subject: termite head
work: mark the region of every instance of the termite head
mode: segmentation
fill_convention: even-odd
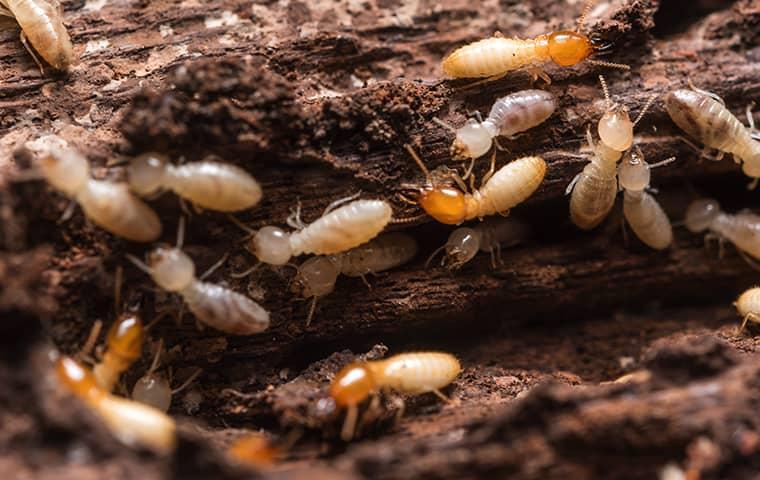
[[[581,33],[573,31],[560,31],[550,34],[548,40],[549,54],[553,62],[561,66],[572,66],[577,64],[589,57],[594,52],[593,47],[591,42],[587,36]]]
[[[157,248],[148,254],[147,261],[151,276],[158,285],[165,290],[173,292],[179,291],[189,286],[195,277],[195,266],[191,259],[178,248],[166,247],[161,246]]]
[[[492,146],[494,135],[493,131],[488,128],[490,124],[478,122],[473,119],[469,119],[465,125],[456,130],[456,137],[451,148],[451,154],[456,159],[462,159],[479,158],[488,152]]]
[[[131,395],[133,399],[167,413],[171,404],[172,394],[172,389],[168,379],[163,375],[157,373],[151,372],[138,379],[133,388]]]
[[[128,170],[128,181],[131,189],[139,195],[144,196],[150,195],[157,192],[163,186],[168,160],[163,156],[153,153],[146,153],[131,160]]]
[[[372,393],[377,390],[377,384],[374,373],[367,362],[357,362],[348,365],[339,371],[332,383],[330,389],[330,394],[338,407],[347,407],[354,406],[360,403]]]
[[[300,266],[291,286],[291,291],[306,298],[323,296],[332,292],[334,288],[339,272],[338,266],[328,256],[316,256],[307,260]]]
[[[86,158],[79,153],[71,149],[65,148],[61,149],[57,148],[51,148],[44,152],[37,162],[37,167],[49,183],[55,188],[69,196],[75,196],[83,187],[89,179],[90,173],[89,165]]]
[[[651,175],[651,170],[649,165],[644,159],[643,155],[638,148],[634,151],[628,153],[624,158],[619,169],[618,178],[620,185],[623,189],[635,191],[642,191],[649,186]]]
[[[138,315],[130,315],[122,316],[113,324],[109,330],[107,337],[107,342],[108,350],[125,360],[132,362],[140,357],[145,334],[143,323]]]
[[[443,264],[452,270],[458,269],[474,258],[480,248],[481,240],[481,234],[477,231],[471,228],[463,227],[455,230],[451,233],[445,246],[445,255],[443,259]]]
[[[291,257],[291,247],[288,233],[277,227],[267,226],[258,230],[252,239],[252,251],[260,261],[272,265],[283,265],[287,264]]]
[[[603,115],[599,121],[598,126],[598,133],[601,140],[605,145],[619,152],[627,151],[633,145],[634,133],[633,135],[634,124],[631,120],[627,108],[617,105],[612,105]]]
[[[258,434],[251,434],[243,437],[237,440],[230,446],[229,453],[231,456],[242,463],[259,468],[272,466],[275,462],[282,454],[280,449],[272,445],[268,439],[262,435]]]
[[[693,233],[698,233],[707,230],[715,219],[720,213],[720,206],[717,201],[710,199],[702,199],[694,201],[688,208],[684,220],[686,228]]]
[[[93,401],[104,393],[98,386],[95,378],[91,371],[72,358],[64,356],[57,360],[56,365],[56,371],[59,381],[75,395],[85,399]]]

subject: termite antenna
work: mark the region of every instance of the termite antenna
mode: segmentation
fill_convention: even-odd
[[[246,277],[256,270],[262,263],[263,262],[259,261],[256,263],[251,267],[243,271],[230,273],[230,277],[235,278],[242,278]]]
[[[142,261],[133,255],[131,254],[125,254],[125,257],[141,270],[149,275],[151,275],[151,268]]]
[[[154,358],[149,369],[144,376],[152,375],[157,369],[159,364],[160,356],[162,352],[163,348],[163,337],[159,341],[155,357]]]
[[[305,326],[308,327],[310,324],[313,318],[316,308],[318,297],[315,295],[312,299],[307,317]]]
[[[410,144],[405,144],[404,147],[410,155],[415,161],[429,180],[430,177],[430,172],[414,149],[412,147]]]
[[[456,129],[451,125],[436,117],[433,117],[433,122],[446,129],[452,132],[456,133]]]
[[[178,225],[176,245],[176,250],[181,250],[183,246],[184,241],[185,229],[185,218],[183,214],[180,218]]]
[[[101,331],[103,323],[98,319],[93,325],[87,338],[85,342],[80,350],[78,357],[83,358],[88,357],[94,348]]]
[[[582,12],[577,21],[577,31],[582,32],[586,21],[589,14],[593,6],[596,2],[596,0],[587,0],[582,11]]]
[[[414,223],[422,219],[427,217],[429,215],[426,213],[422,213],[413,217],[397,218],[392,219],[388,224],[398,225],[402,225],[407,224]]]
[[[625,71],[630,71],[631,67],[629,65],[604,61],[589,59],[587,63],[594,65],[617,69]]]
[[[186,380],[180,386],[176,388],[171,390],[172,395],[176,394],[180,392],[186,388],[203,372],[203,368],[197,368],[197,370]]]
[[[446,245],[444,243],[444,245],[438,248],[429,256],[424,265],[426,269],[427,268],[429,267],[431,262],[438,253],[445,249]]]
[[[640,121],[651,106],[658,96],[658,94],[657,93],[653,93],[647,100],[644,106],[640,112],[637,116],[633,123],[634,127]]]
[[[599,75],[598,78],[602,88],[605,99],[606,106],[608,111],[612,110],[612,103],[607,84],[603,75]]]
[[[653,164],[649,164],[649,168],[655,168],[663,166],[671,163],[675,161],[677,157],[673,156],[659,162],[657,162]]]

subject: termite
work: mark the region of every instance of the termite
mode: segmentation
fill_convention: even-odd
[[[639,150],[635,149],[628,153],[621,164],[618,174],[619,185],[624,191],[623,210],[625,218],[633,231],[643,243],[656,250],[662,250],[671,245],[673,238],[672,225],[667,215],[654,197],[645,190],[650,187],[651,169],[673,162],[676,158],[670,158],[652,165],[648,164]]]
[[[149,448],[160,454],[168,454],[174,449],[176,442],[176,427],[173,419],[155,408],[114,395],[98,386],[97,381],[91,371],[72,358],[63,356],[56,361],[56,371],[59,381],[72,393],[81,399],[98,414],[115,437],[128,446]]]
[[[426,267],[440,251],[445,250],[445,254],[441,260],[441,265],[453,270],[459,269],[475,257],[479,251],[489,253],[491,257],[491,264],[494,269],[501,263],[501,248],[517,245],[529,237],[531,229],[523,222],[513,218],[492,218],[471,227],[461,227],[453,231],[449,236],[447,242],[432,253],[426,263]]]
[[[416,254],[418,250],[417,242],[409,235],[394,232],[381,235],[367,243],[343,253],[326,256],[316,256],[309,259],[300,266],[292,285],[293,292],[301,295],[305,298],[312,298],[312,303],[307,320],[307,326],[312,319],[317,300],[333,291],[339,274],[343,274],[350,277],[363,277],[371,273],[379,273],[399,266],[411,260]]]
[[[59,0],[0,0],[0,16],[8,16],[16,19],[21,28],[20,40],[30,53],[42,72],[44,68],[33,51],[35,51],[53,68],[60,71],[66,70],[74,61],[73,47],[68,33],[63,23],[63,13]],[[30,48],[30,44],[35,49]]]
[[[237,223],[252,234],[250,249],[260,262],[277,266],[287,264],[292,257],[304,254],[327,255],[340,253],[363,244],[377,236],[391,220],[392,209],[389,203],[383,200],[355,200],[343,206],[336,207],[356,196],[345,198],[330,204],[319,219],[308,225],[301,223],[300,210],[289,218],[287,224],[298,231],[289,233],[278,227],[266,226],[255,232]]]
[[[141,355],[145,329],[139,316],[135,314],[127,314],[118,318],[110,328],[106,340],[107,349],[103,356],[102,360],[93,367],[93,373],[98,384],[101,388],[109,392],[113,390],[119,378]]]
[[[86,217],[103,228],[119,236],[138,242],[152,242],[160,236],[162,228],[159,218],[151,208],[131,193],[126,183],[117,183],[92,179],[88,162],[84,156],[73,150],[50,143],[43,151],[37,162],[37,168],[44,178],[55,188],[81,205]],[[50,136],[39,140],[44,143],[50,140]]]
[[[520,158],[509,163],[495,172],[495,151],[492,157],[490,170],[484,177],[480,189],[467,193],[463,192],[465,186],[456,173],[443,167],[430,172],[410,145],[404,146],[426,176],[426,183],[419,191],[417,202],[424,211],[440,223],[454,225],[459,225],[465,221],[497,214],[505,214],[512,208],[529,198],[537,189],[543,180],[546,172],[546,163],[541,157],[533,156]],[[451,185],[451,179],[459,183],[458,188]]]
[[[149,275],[163,289],[169,292],[178,293],[199,321],[226,333],[236,335],[248,335],[258,333],[267,329],[270,323],[269,312],[248,297],[222,286],[202,281],[219,263],[198,280],[195,275],[195,264],[182,250],[184,235],[184,216],[179,223],[176,246],[172,248],[160,246],[148,254],[146,264],[131,255],[126,255],[133,263]]]
[[[752,287],[741,294],[734,304],[743,319],[739,332],[743,332],[749,322],[760,324],[760,287]]]
[[[348,409],[340,436],[347,442],[353,437],[358,415],[358,405],[371,395],[377,394],[383,390],[393,390],[405,394],[416,395],[431,392],[448,402],[448,399],[440,391],[459,375],[461,368],[459,360],[451,354],[438,352],[419,352],[395,355],[383,360],[356,362],[348,365],[338,372],[330,387],[330,394],[338,407]]]
[[[138,379],[133,387],[131,394],[132,399],[136,401],[153,407],[163,412],[167,412],[171,405],[173,395],[177,394],[186,388],[202,373],[202,369],[197,369],[188,379],[179,386],[175,388],[171,388],[171,381],[164,375],[157,372],[160,357],[163,347],[163,342],[160,340],[155,357],[149,369],[143,376]]]
[[[540,67],[551,62],[562,67],[573,66],[585,60],[589,63],[614,68],[629,70],[630,66],[588,59],[594,52],[608,49],[599,45],[582,32],[586,17],[595,0],[589,0],[586,4],[577,24],[577,29],[573,31],[559,31],[541,35],[531,39],[507,38],[498,33],[492,37],[460,47],[445,58],[442,65],[444,73],[451,78],[478,78],[487,77],[498,79],[510,72],[526,68],[536,80],[540,76],[547,84],[552,82],[550,78]]]
[[[760,216],[749,211],[744,211],[734,214],[729,214],[722,212],[719,203],[712,199],[702,199],[694,201],[688,208],[684,220],[686,228],[694,233],[704,232],[708,229],[711,233],[706,234],[705,241],[716,237],[722,246],[722,241],[727,240],[733,243],[744,259],[752,266],[757,268],[756,260],[760,260]]]
[[[750,109],[746,109],[750,128],[745,127],[725,106],[722,99],[716,95],[695,88],[693,89],[680,89],[669,93],[666,97],[665,106],[672,120],[685,132],[693,138],[701,142],[708,148],[716,149],[720,152],[715,159],[719,161],[726,152],[732,154],[737,163],[742,162],[742,169],[745,174],[753,179],[754,186],[760,177],[760,143],[755,139],[757,135]]]
[[[634,122],[630,119],[627,107],[612,103],[607,85],[604,79],[600,74],[599,79],[605,96],[606,110],[598,122],[597,129],[600,141],[595,143],[589,130],[585,133],[592,152],[591,160],[577,176],[571,181],[566,190],[566,194],[571,194],[570,205],[570,216],[574,224],[583,230],[591,230],[600,224],[606,217],[614,205],[618,189],[617,180],[617,164],[624,152],[632,146],[634,137],[633,128],[641,119],[655,98],[651,96]]]
[[[558,104],[556,96],[549,92],[542,90],[523,90],[500,98],[494,103],[487,118],[481,122],[470,118],[463,127],[455,129],[442,122],[438,122],[457,133],[451,148],[452,156],[457,159],[473,159],[481,157],[491,149],[496,137],[500,136],[511,137],[528,130],[542,123],[553,114]]]
[[[171,164],[166,157],[153,153],[146,153],[133,159],[128,166],[128,182],[133,191],[143,197],[155,194],[162,189],[168,189],[185,199],[202,208],[226,212],[238,211],[252,207],[258,203],[262,196],[261,188],[256,180],[244,170],[234,165],[206,160],[176,165]]]

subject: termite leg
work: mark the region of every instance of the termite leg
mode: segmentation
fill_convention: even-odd
[[[508,72],[503,72],[498,74],[497,74],[478,81],[474,82],[463,87],[459,90],[465,91],[470,90],[479,86],[489,83],[497,81],[506,76]]]
[[[749,320],[750,321],[756,322],[760,321],[760,317],[754,313],[752,312],[751,312],[746,315],[745,316],[739,329],[738,334],[742,334],[744,330]]]
[[[475,158],[470,158],[470,163],[464,174],[461,178],[464,180],[468,179],[472,173],[475,163]]]
[[[491,157],[490,167],[489,169],[483,177],[481,181],[481,188],[485,185],[495,172],[496,151],[494,150]]]
[[[72,216],[76,207],[76,201],[70,200],[68,205],[56,223],[59,225],[64,223],[68,221]]]
[[[44,69],[42,64],[33,50],[29,44],[25,34],[22,29],[20,35],[20,39],[25,48],[31,55],[33,59],[38,66],[42,75],[44,75]]]
[[[495,245],[497,266],[503,266],[504,264],[501,251],[501,244],[497,242]]]
[[[449,403],[452,401],[438,389],[434,389],[430,391],[433,393],[442,400],[447,403]]]
[[[372,290],[372,287],[368,280],[367,281],[366,275],[362,274],[360,277],[365,285],[368,289],[368,290]]]
[[[510,153],[510,150],[502,145],[499,140],[497,136],[496,138],[493,139],[494,146],[499,150],[505,152]],[[514,136],[510,137],[510,139],[518,138],[518,134]]]
[[[478,123],[482,123],[483,121],[482,116],[479,110],[475,110],[473,111],[467,111],[468,118],[469,117],[474,117],[477,119]]]
[[[532,67],[527,69],[528,72],[531,76],[534,83],[540,78],[547,84],[545,85],[551,85],[551,79],[547,73],[543,69],[536,67]]]
[[[497,267],[496,263],[495,250],[492,246],[491,249],[489,251],[491,263],[491,267],[495,270]]]
[[[303,222],[301,218],[301,203],[298,199],[296,209],[293,211],[291,213],[286,220],[286,223],[291,227],[297,230],[301,230],[305,228],[306,225]]]
[[[353,438],[356,426],[358,414],[358,409],[356,405],[349,405],[347,409],[346,415],[341,432],[341,440],[348,442]]]
[[[229,253],[225,253],[217,262],[210,266],[208,270],[206,270],[201,276],[200,274],[199,280],[203,281],[204,280],[225,263],[229,256]]]
[[[757,186],[760,180],[760,178],[755,178],[746,186],[747,190],[751,191],[755,189]]]
[[[356,199],[361,195],[361,191],[355,194],[336,200],[330,203],[325,209],[322,214],[323,217],[341,205]]]
[[[94,363],[94,359],[90,358],[90,354],[95,346],[96,343],[102,329],[102,321],[98,320],[93,323],[93,324],[87,338],[80,351],[78,355],[80,359],[85,359]]]
[[[192,217],[192,213],[190,209],[184,199],[178,196],[178,200],[180,208],[184,215],[188,217]]]
[[[397,397],[393,397],[392,402],[396,408],[396,414],[394,420],[395,423],[399,423],[405,412],[405,403],[403,398]]]
[[[740,255],[743,259],[749,266],[755,270],[760,271],[760,263],[755,259],[740,249],[737,249]]]
[[[755,102],[751,102],[747,105],[746,110],[746,114],[749,127],[753,132],[753,134],[757,134],[758,133],[756,128],[755,127],[754,117],[753,116],[752,111],[755,105]]]
[[[307,317],[305,326],[308,327],[310,324],[313,318],[315,311],[318,298],[317,296],[313,296],[312,299]]]

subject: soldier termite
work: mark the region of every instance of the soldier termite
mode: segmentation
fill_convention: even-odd
[[[734,304],[743,319],[739,332],[741,333],[746,327],[749,322],[760,325],[760,287],[754,287],[747,290],[741,294]]]
[[[420,189],[417,202],[425,212],[439,222],[445,224],[456,225],[475,218],[481,218],[495,214],[505,214],[512,208],[521,203],[531,196],[542,182],[546,172],[546,163],[542,158],[534,156],[517,159],[495,171],[495,151],[491,160],[491,170],[484,176],[481,188],[470,193],[463,192],[465,186],[456,173],[447,169],[436,169],[431,173],[410,145],[404,146],[426,176],[426,184]],[[459,188],[450,185],[452,180],[457,181]]]
[[[534,79],[540,77],[548,84],[551,80],[540,66],[551,62],[562,67],[573,66],[585,60],[592,64],[627,70],[631,68],[626,65],[588,59],[596,51],[604,50],[608,47],[600,47],[582,32],[586,17],[595,0],[589,0],[586,4],[575,31],[561,31],[540,35],[531,39],[505,38],[500,34],[460,47],[445,58],[442,65],[445,75],[454,78],[466,78],[489,77],[496,79],[512,71],[525,68],[533,75]]]
[[[327,255],[340,253],[363,244],[377,236],[391,220],[392,208],[388,202],[381,200],[355,200],[345,205],[337,206],[356,197],[352,196],[330,204],[319,219],[308,225],[302,224],[299,210],[287,220],[287,224],[298,231],[289,233],[278,227],[266,226],[255,232],[236,221],[237,224],[252,234],[250,249],[260,262],[278,266],[287,264],[292,257],[306,254]],[[235,276],[243,276],[250,271]]]
[[[56,137],[43,137],[33,149],[42,146],[37,162],[36,168],[52,186],[81,205],[86,217],[106,230],[127,239],[139,242],[148,242],[156,240],[161,234],[162,228],[159,218],[152,209],[131,193],[126,183],[117,183],[92,179],[90,175],[90,167],[85,157],[72,149],[61,147]]]
[[[153,407],[163,412],[167,412],[171,406],[172,396],[180,392],[186,388],[202,373],[202,369],[198,369],[179,386],[175,388],[171,388],[171,381],[165,376],[157,372],[159,361],[163,346],[163,342],[159,341],[156,354],[152,363],[148,371],[142,377],[138,379],[133,387],[131,394],[132,399],[139,402]]]
[[[35,54],[34,50],[51,66],[57,70],[66,70],[74,61],[73,47],[68,33],[62,21],[63,13],[58,0],[0,0],[0,16],[8,16],[16,19],[21,28],[20,38],[24,46],[30,53],[42,72],[44,72],[42,65]],[[35,49],[30,48],[30,44]]]
[[[316,256],[309,259],[300,266],[293,282],[292,291],[306,298],[312,297],[312,303],[307,320],[307,326],[312,319],[317,300],[333,291],[338,275],[342,274],[352,277],[363,277],[371,273],[379,273],[399,266],[414,258],[418,249],[416,240],[408,235],[394,232],[381,235],[367,243],[343,253],[326,256]]]
[[[204,282],[195,277],[195,264],[182,250],[184,231],[184,216],[180,221],[177,238],[177,245],[173,248],[160,246],[148,254],[146,264],[131,255],[126,255],[134,264],[151,276],[154,281],[165,291],[177,293],[182,297],[189,309],[201,323],[208,325],[226,333],[236,335],[248,335],[262,332],[268,328],[270,320],[268,312],[250,298],[219,285]]]
[[[667,248],[672,243],[673,237],[671,222],[655,198],[649,193],[645,191],[649,187],[651,175],[650,169],[671,163],[676,158],[670,158],[652,165],[648,164],[639,150],[635,148],[634,152],[629,152],[623,160],[618,173],[619,185],[624,191],[623,210],[624,216],[631,228],[640,240],[653,249],[660,250]]]
[[[729,214],[722,212],[719,203],[712,199],[702,199],[694,201],[688,208],[684,220],[686,228],[694,233],[710,231],[705,237],[706,241],[712,238],[717,238],[720,243],[722,253],[722,241],[727,240],[734,244],[738,251],[751,266],[757,268],[757,260],[760,260],[760,216],[749,211],[742,211],[736,214]]]
[[[141,196],[152,195],[162,189],[171,190],[181,197],[200,207],[216,211],[231,212],[250,208],[259,202],[262,196],[262,191],[257,181],[244,170],[236,166],[207,160],[173,165],[163,156],[153,153],[148,153],[132,159],[128,168],[128,181],[132,190]]]
[[[418,352],[394,355],[386,359],[373,361],[357,362],[348,365],[338,372],[330,387],[330,394],[338,407],[348,409],[341,433],[342,440],[349,441],[353,437],[358,416],[358,405],[371,395],[377,394],[383,390],[393,390],[401,393],[415,395],[431,392],[447,401],[449,401],[439,390],[452,382],[460,373],[461,367],[458,359],[451,354],[438,352]]]
[[[447,128],[454,130],[456,137],[451,148],[452,155],[458,159],[474,159],[482,156],[490,150],[496,137],[501,136],[510,137],[530,129],[544,122],[556,109],[558,102],[556,97],[549,92],[542,90],[523,90],[500,98],[494,103],[487,118],[481,122],[470,118],[463,127],[455,129],[442,122],[438,121]]]
[[[476,256],[478,251],[490,253],[492,267],[494,268],[501,263],[501,248],[516,245],[528,238],[530,234],[530,228],[523,222],[513,218],[491,218],[471,227],[462,227],[455,230],[451,233],[445,245],[435,250],[427,260],[426,267],[440,251],[445,250],[445,254],[441,260],[441,265],[453,270],[459,269]]]
[[[571,182],[566,189],[566,194],[571,194],[570,205],[570,216],[574,224],[583,230],[591,230],[600,224],[606,217],[614,205],[617,192],[617,164],[624,152],[633,145],[633,127],[638,123],[656,97],[650,97],[635,121],[631,121],[626,107],[612,103],[605,80],[600,74],[599,78],[605,97],[606,111],[599,121],[597,128],[600,139],[599,143],[594,143],[590,130],[587,130],[587,140],[592,150],[592,159]]]
[[[666,109],[674,122],[691,137],[701,142],[708,148],[718,149],[720,153],[715,160],[720,160],[725,152],[732,154],[737,163],[741,160],[743,172],[748,176],[754,179],[752,185],[756,185],[757,181],[760,177],[760,143],[752,137],[757,137],[752,116],[748,107],[747,112],[750,129],[746,128],[725,106],[722,99],[711,93],[696,89],[680,89],[669,93],[666,98],[665,103]]]
[[[176,428],[174,420],[162,412],[152,407],[130,400],[116,396],[99,387],[93,373],[70,357],[60,357],[56,362],[56,371],[58,379],[70,392],[80,398],[98,414],[115,437],[128,446],[149,448],[160,454],[168,454],[174,449],[176,442]]]

